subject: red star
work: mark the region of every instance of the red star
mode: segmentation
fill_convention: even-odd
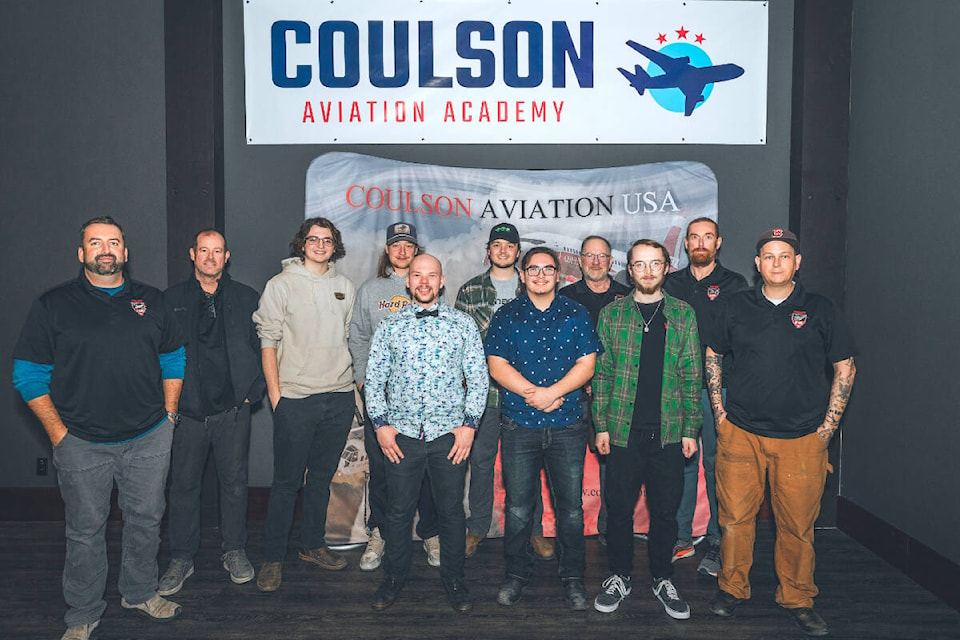
[[[657,38],[657,40],[660,44],[664,44],[666,42],[667,38],[665,34],[660,33]]]
[[[678,35],[678,39],[687,39],[687,34],[690,32],[687,30],[682,26],[679,30],[675,30]]]
[[[695,42],[698,44],[702,44],[703,43],[705,39],[703,35],[701,34],[697,34],[695,38]]]

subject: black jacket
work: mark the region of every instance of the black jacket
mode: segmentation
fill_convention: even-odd
[[[246,400],[255,403],[263,397],[266,387],[262,372],[260,342],[252,316],[259,304],[259,294],[249,286],[233,281],[225,271],[219,282],[225,325],[225,335],[231,380],[236,398],[235,402],[238,407]],[[172,310],[185,342],[187,360],[183,388],[180,398],[179,411],[189,417],[203,419],[204,415],[198,363],[198,327],[194,320],[198,317],[203,300],[200,285],[195,276],[186,281],[170,287],[164,294],[167,304]]]

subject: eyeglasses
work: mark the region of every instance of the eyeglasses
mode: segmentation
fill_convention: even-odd
[[[649,267],[651,271],[656,272],[661,271],[664,267],[666,263],[662,260],[653,260],[648,262],[642,261],[635,261],[630,263],[629,266],[633,269],[639,272],[643,272]]]
[[[305,238],[305,243],[310,245],[321,244],[325,246],[332,246],[334,242],[332,237],[325,237],[309,236]]]
[[[580,256],[586,260],[591,261],[595,259],[601,261],[606,260],[611,257],[611,254],[603,253],[581,253]]]
[[[552,265],[541,266],[535,265],[530,265],[524,269],[525,273],[530,276],[536,276],[541,274],[549,276],[554,275],[558,269]]]

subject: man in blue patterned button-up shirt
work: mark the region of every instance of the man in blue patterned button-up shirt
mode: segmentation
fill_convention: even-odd
[[[405,581],[411,561],[409,538],[423,475],[429,471],[438,514],[440,537],[440,573],[451,607],[464,613],[472,608],[472,598],[463,582],[465,531],[463,491],[467,461],[479,421],[485,407],[489,381],[481,336],[472,317],[437,300],[445,282],[439,260],[424,253],[413,260],[406,281],[414,302],[381,322],[373,336],[365,383],[367,406],[380,446],[388,462],[386,473],[388,495],[385,578],[373,596],[372,607],[384,610],[394,602]]]

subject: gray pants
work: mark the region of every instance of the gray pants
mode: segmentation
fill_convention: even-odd
[[[98,621],[107,605],[103,599],[108,568],[105,535],[113,484],[117,483],[119,504],[123,518],[121,564],[119,578],[119,592],[126,601],[133,604],[142,603],[155,595],[158,578],[157,554],[160,542],[159,529],[165,506],[164,492],[174,428],[166,418],[160,425],[144,435],[128,442],[113,444],[90,443],[68,434],[52,451],[61,493],[65,505],[66,527],[66,553],[62,584],[65,601],[69,607],[64,619],[68,628]]]

